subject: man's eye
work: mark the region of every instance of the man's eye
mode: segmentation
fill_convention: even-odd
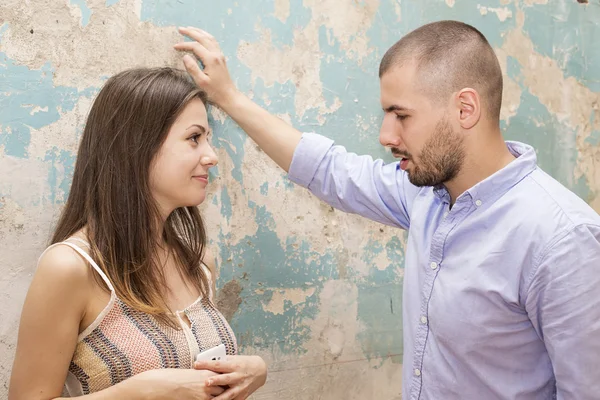
[[[397,119],[401,121],[405,120],[408,116],[406,115],[401,115],[397,114]]]

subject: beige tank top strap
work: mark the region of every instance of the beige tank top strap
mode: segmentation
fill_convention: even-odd
[[[102,278],[105,283],[111,292],[115,292],[114,288],[110,281],[106,275],[92,258],[89,254],[80,247],[69,241],[77,241],[84,244],[89,247],[89,244],[85,241],[78,238],[73,237],[59,243],[69,246],[87,260],[90,264]]]

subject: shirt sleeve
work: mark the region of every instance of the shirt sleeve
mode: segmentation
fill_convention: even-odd
[[[345,212],[354,213],[385,224],[408,229],[410,225],[410,209],[420,189],[409,182],[406,173],[398,168],[398,163],[384,164],[383,160],[374,160],[369,156],[361,156],[347,152],[345,148],[334,144],[332,140],[313,133],[304,133],[301,140],[294,153],[288,176],[291,181],[309,189],[313,194],[330,205]]]
[[[556,380],[557,392],[557,400],[587,400],[598,399],[600,390],[600,226],[592,225],[580,225],[571,230],[553,244],[542,258],[533,274],[526,301],[526,307],[533,325],[544,342],[551,360]]]

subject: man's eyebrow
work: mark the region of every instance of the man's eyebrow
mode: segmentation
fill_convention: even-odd
[[[395,105],[391,105],[383,109],[384,112],[391,112],[398,111],[411,112],[415,110],[403,106]]]

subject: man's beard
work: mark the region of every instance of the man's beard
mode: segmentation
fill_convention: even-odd
[[[437,124],[433,133],[426,143],[421,151],[417,164],[412,156],[408,153],[396,149],[392,149],[392,153],[397,156],[400,155],[404,156],[413,163],[412,170],[407,171],[409,180],[414,185],[419,187],[426,186],[438,186],[455,178],[461,170],[465,156],[465,152],[463,138],[453,130],[447,118],[443,117]]]

